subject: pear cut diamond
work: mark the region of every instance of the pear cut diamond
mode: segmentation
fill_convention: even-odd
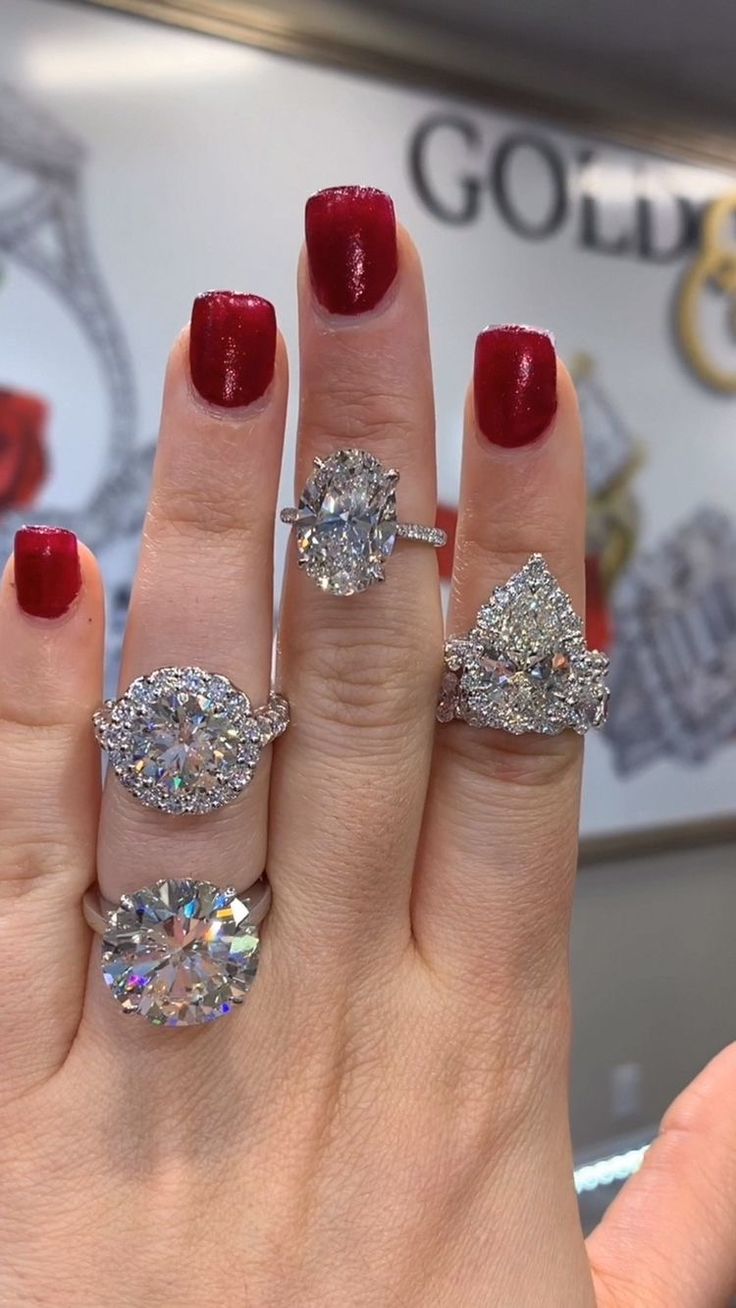
[[[448,641],[445,654],[446,668],[437,715],[441,722],[458,716],[472,725],[498,728],[517,735],[529,732],[554,735],[570,728],[581,734],[605,721],[608,693],[605,681],[608,657],[586,647],[582,620],[575,612],[567,595],[559,587],[541,555],[532,555],[525,566],[504,585],[497,588],[479,612],[474,627],[467,636]]]
[[[299,564],[323,589],[342,596],[361,592],[374,582],[384,580],[383,564],[393,551],[397,536],[397,515],[395,487],[399,477],[393,470],[386,470],[378,459],[364,451],[349,449],[339,451],[323,461],[317,461],[312,475],[305,486],[294,516]]]
[[[255,977],[259,946],[258,926],[251,921],[246,897],[240,898],[233,889],[220,889],[207,882],[168,879],[126,897],[110,912],[104,936],[101,965],[105,983],[126,1013],[137,1013],[156,1026],[189,1026],[208,1022],[228,1013],[234,1004],[241,1004]]]

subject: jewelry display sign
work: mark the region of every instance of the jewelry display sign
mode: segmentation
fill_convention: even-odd
[[[611,655],[611,708],[607,728],[586,744],[583,837],[643,837],[647,833],[732,819],[736,770],[736,174],[623,147],[472,102],[326,68],[109,10],[38,0],[3,0],[0,52],[0,543],[7,552],[21,520],[69,525],[98,553],[105,573],[109,606],[109,687],[112,691],[150,474],[165,356],[197,293],[213,286],[253,291],[271,298],[296,359],[295,273],[305,196],[327,185],[356,182],[387,189],[423,253],[428,286],[437,395],[441,509],[438,520],[452,538],[458,490],[462,410],[476,332],[490,322],[525,322],[549,328],[578,382],[588,458],[587,642]],[[294,397],[281,503],[291,502]],[[449,576],[452,541],[441,554],[442,575]],[[288,528],[277,537],[281,567]]]

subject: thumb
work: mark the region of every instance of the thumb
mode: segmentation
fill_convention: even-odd
[[[661,1132],[647,1154],[641,1171],[628,1182],[588,1241],[588,1251],[600,1308],[721,1308],[727,1308],[736,1287],[736,1044],[732,1044],[717,1056],[671,1106],[663,1119]]]

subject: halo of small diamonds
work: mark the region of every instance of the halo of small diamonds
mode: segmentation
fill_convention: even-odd
[[[495,589],[488,602],[478,612],[476,624],[466,636],[448,641],[445,648],[445,670],[436,717],[443,723],[458,717],[473,726],[490,727],[516,734],[531,732],[552,736],[570,728],[580,734],[605,722],[609,690],[604,682],[609,663],[606,655],[586,647],[583,624],[539,553],[534,555],[506,584]]]
[[[197,667],[166,667],[134,680],[120,699],[108,701],[94,717],[95,734],[120,782],[144,805],[169,814],[202,814],[231,803],[248,786],[265,744],[285,730],[289,719],[287,700],[273,694],[264,710],[253,711],[249,698],[226,677],[209,673]]]

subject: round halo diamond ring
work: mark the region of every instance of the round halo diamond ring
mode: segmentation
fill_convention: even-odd
[[[227,678],[195,667],[166,667],[136,679],[119,699],[107,701],[93,717],[96,736],[120,782],[143,804],[169,814],[204,814],[233,802],[248,785],[265,745],[285,731],[289,721],[288,701],[273,693],[265,707],[254,711],[247,696]]]
[[[384,565],[400,537],[441,548],[446,542],[446,533],[439,528],[399,522],[397,518],[396,493],[400,473],[386,468],[374,455],[357,449],[343,449],[323,460],[315,458],[313,471],[302,492],[298,507],[281,510],[281,521],[294,526],[299,564],[321,589],[336,595],[346,596],[365,591],[372,583],[384,581]]]
[[[132,894],[123,895],[118,905],[102,899],[97,888],[88,891],[83,902],[85,920],[102,938],[101,969],[105,983],[125,1014],[137,1013],[156,1026],[181,1027],[208,1023],[230,1012],[233,1006],[242,1003],[256,975],[260,938],[258,929],[270,906],[270,887],[263,877],[248,892],[239,894],[232,888],[223,889],[203,881],[165,879]]]
[[[499,729],[514,734],[535,733],[553,736],[571,728],[579,734],[604,724],[608,699],[606,655],[586,647],[582,621],[540,555],[535,553],[505,585],[498,587],[478,613],[475,626],[466,636],[449,640],[445,648],[445,671],[437,712],[440,723],[459,718],[472,725]]]

